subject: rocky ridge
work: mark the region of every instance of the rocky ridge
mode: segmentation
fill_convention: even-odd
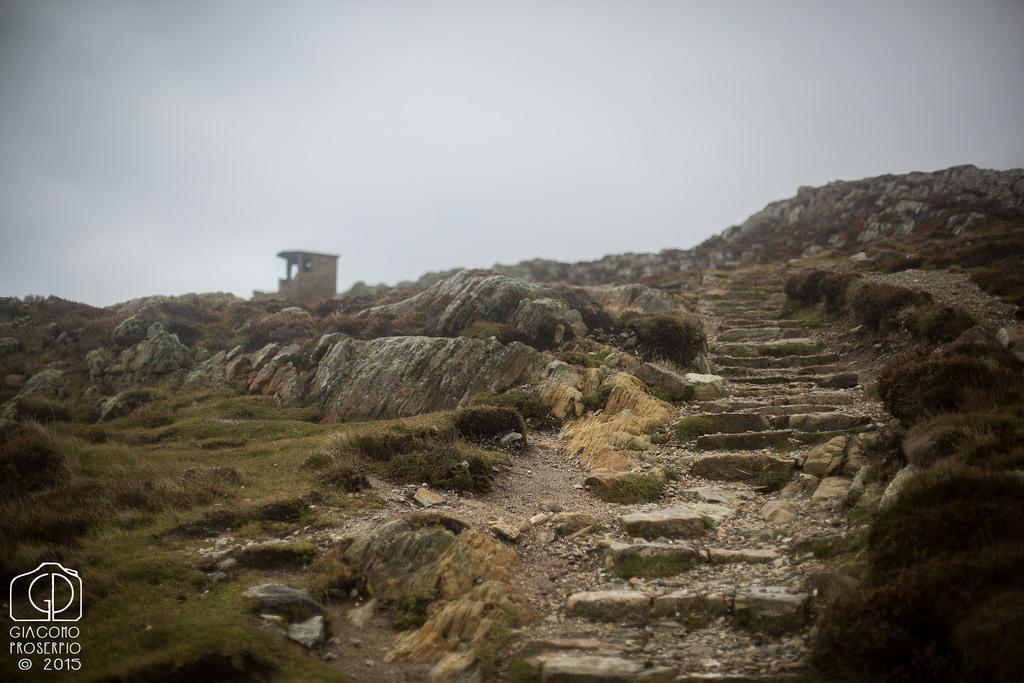
[[[1024,169],[997,171],[962,165],[939,171],[880,176],[852,181],[836,181],[821,187],[801,187],[794,197],[771,203],[739,225],[729,228],[691,249],[668,249],[655,254],[625,254],[608,256],[593,262],[564,263],[538,259],[511,265],[496,265],[493,270],[530,281],[594,285],[636,280],[683,271],[748,266],[810,256],[827,249],[842,251],[859,250],[883,239],[901,239],[934,231],[947,234],[959,234],[969,226],[988,217],[1018,214],[1024,209]]]

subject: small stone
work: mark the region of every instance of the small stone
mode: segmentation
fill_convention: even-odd
[[[810,499],[815,500],[827,500],[841,498],[845,496],[849,489],[851,484],[851,480],[840,477],[828,477],[821,482]]]
[[[445,502],[445,498],[441,495],[421,487],[414,493],[413,500],[425,508],[428,508]]]
[[[500,444],[503,447],[508,447],[523,440],[524,436],[520,433],[516,432],[510,432],[501,437]]]
[[[797,517],[796,511],[792,504],[784,501],[777,500],[767,501],[761,509],[761,515],[767,521],[774,524],[786,524],[795,521]]]
[[[517,542],[521,533],[519,528],[511,524],[503,522],[495,522],[490,525],[491,531],[498,537],[511,542]]]
[[[311,648],[318,644],[323,642],[325,638],[325,633],[324,616],[318,615],[302,622],[291,624],[288,628],[288,637],[307,648]]]

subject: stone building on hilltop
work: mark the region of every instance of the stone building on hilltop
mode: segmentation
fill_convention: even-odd
[[[278,295],[285,298],[300,301],[312,301],[334,297],[337,292],[337,263],[340,255],[301,251],[282,251],[277,256],[286,260],[287,264],[286,277],[279,280],[279,288]]]

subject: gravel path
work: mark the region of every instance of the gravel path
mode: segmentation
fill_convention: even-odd
[[[968,309],[986,325],[994,330],[1004,327],[1019,325],[1020,321],[1014,318],[1015,306],[1001,301],[999,298],[985,292],[972,281],[967,274],[943,270],[925,270],[913,269],[900,272],[885,274],[865,274],[865,279],[869,282],[881,282],[928,292],[940,303],[948,305],[961,305]]]

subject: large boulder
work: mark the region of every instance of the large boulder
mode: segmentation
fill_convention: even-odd
[[[424,316],[423,333],[428,335],[455,336],[475,321],[482,321],[506,323],[523,299],[542,297],[542,288],[512,277],[501,275],[481,275],[468,271],[462,271],[405,300],[360,311],[360,316],[400,316],[412,314]]]
[[[308,397],[322,406],[328,422],[377,420],[411,416],[431,411],[453,409],[465,405],[473,395],[485,391],[501,391],[537,376],[547,360],[544,355],[521,343],[504,345],[493,339],[409,337],[390,337],[366,341],[346,339],[334,345],[321,361],[311,382]]]
[[[581,313],[563,299],[553,296],[547,288],[509,276],[462,271],[403,301],[362,310],[360,317],[378,316],[400,318],[407,321],[412,331],[432,336],[458,336],[475,323],[490,323],[509,326],[538,346],[551,347],[575,336],[584,336],[588,332]]]
[[[158,325],[147,338],[122,352],[115,364],[108,369],[108,373],[117,376],[116,383],[119,388],[124,388],[149,384],[161,379],[169,377],[187,368],[192,358],[190,350],[178,339],[177,335],[168,332]]]
[[[397,599],[408,593],[435,594],[444,599],[454,600],[469,593],[477,583],[487,580],[509,581],[511,571],[519,562],[518,555],[502,543],[465,526],[454,518],[410,515],[389,522],[358,535],[344,553],[343,558],[365,580],[366,590],[373,597],[384,599]]]
[[[677,305],[668,294],[641,284],[630,284],[618,286],[597,286],[588,288],[588,292],[607,309],[614,312],[636,312],[648,314],[669,312],[675,310]]]
[[[115,327],[112,333],[112,338],[115,344],[123,348],[133,346],[139,342],[146,338],[147,329],[149,325],[138,317],[132,316]]]

